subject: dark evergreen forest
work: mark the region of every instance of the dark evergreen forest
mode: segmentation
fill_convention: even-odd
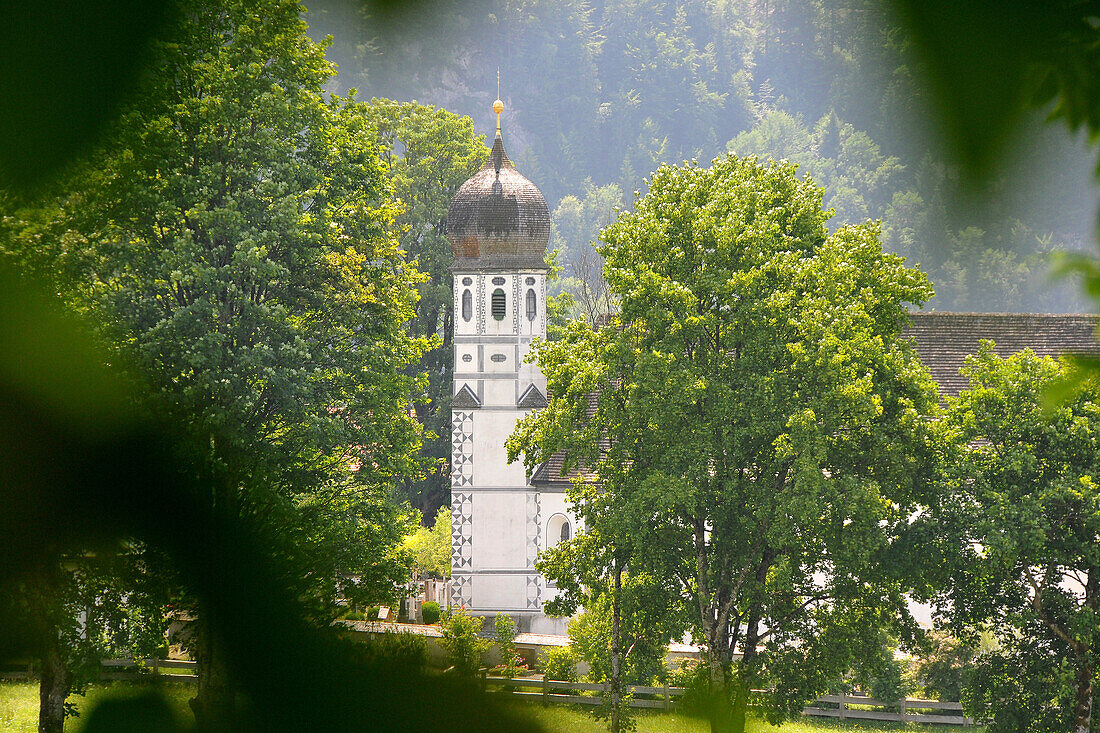
[[[499,66],[507,146],[519,169],[541,187],[554,214],[555,236],[566,287],[578,294],[581,315],[598,278],[589,244],[619,206],[628,207],[658,165],[692,159],[705,163],[726,152],[790,159],[826,189],[825,203],[835,210],[832,225],[879,218],[886,247],[919,262],[935,283],[937,294],[928,307],[940,310],[1073,311],[1085,307],[1074,283],[1051,284],[1047,271],[1051,252],[1081,249],[1092,235],[1094,205],[1088,188],[1094,160],[1083,143],[1037,117],[1027,139],[1040,142],[1020,152],[977,191],[960,191],[957,174],[923,132],[935,112],[916,80],[916,62],[905,34],[882,4],[868,0],[691,0],[681,3],[644,0],[480,0],[458,4],[364,5],[338,0],[312,0],[306,18],[315,37],[334,36],[328,56],[338,63],[337,91],[358,88],[360,96],[420,101],[473,117],[476,129],[489,132]]]

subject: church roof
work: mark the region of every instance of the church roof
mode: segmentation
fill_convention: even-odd
[[[913,339],[916,351],[939,387],[942,396],[955,396],[969,386],[967,378],[959,373],[967,356],[977,352],[979,340],[994,340],[996,354],[1005,357],[1029,348],[1038,355],[1056,357],[1068,354],[1100,354],[1100,346],[1095,335],[1100,316],[1084,314],[914,312],[910,314],[911,324],[904,334]]]
[[[550,214],[545,198],[537,187],[518,172],[506,154],[500,132],[498,128],[491,153],[485,165],[461,186],[451,203],[447,220],[447,232],[456,258],[455,267],[474,269],[545,269],[545,254],[550,232]]]

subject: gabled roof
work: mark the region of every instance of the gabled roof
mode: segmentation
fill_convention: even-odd
[[[548,406],[547,399],[535,384],[531,384],[520,397],[517,402],[517,406],[526,409],[540,409]]]
[[[913,340],[916,351],[938,385],[942,396],[955,396],[969,386],[968,380],[959,373],[967,356],[978,352],[979,340],[994,340],[996,354],[1005,357],[1029,348],[1038,355],[1056,357],[1068,354],[1100,354],[1100,346],[1095,335],[1100,316],[1087,314],[967,313],[935,312],[915,312],[910,314],[911,324],[904,333]]]
[[[464,384],[454,396],[452,397],[451,407],[468,408],[479,408],[483,404],[473,391],[468,384]]]

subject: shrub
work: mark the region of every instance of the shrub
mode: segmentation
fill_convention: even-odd
[[[377,621],[380,608],[380,606],[370,606],[366,612],[366,619],[370,621]]]
[[[515,622],[506,614],[498,614],[495,619],[495,638],[501,658],[501,669],[505,676],[511,678],[517,675],[522,662],[519,658],[515,642]]]
[[[668,684],[672,687],[684,687],[685,691],[681,699],[681,709],[686,713],[692,715],[705,715],[709,713],[711,705],[711,694],[709,673],[705,665],[693,660],[682,659],[678,667],[670,672],[668,676]]]
[[[405,674],[414,675],[423,672],[427,662],[427,643],[423,636],[407,633],[383,633],[374,635],[364,646],[364,655],[380,668],[393,670]]]
[[[541,670],[547,679],[559,681],[577,681],[577,655],[569,645],[562,647],[552,647],[545,650],[542,655],[540,661]]]
[[[439,622],[441,618],[441,612],[440,605],[434,601],[427,601],[423,603],[421,609],[424,624],[435,624]]]
[[[974,667],[978,652],[977,645],[968,644],[950,636],[939,632],[931,632],[928,647],[915,659],[915,681],[923,695],[943,701],[960,701],[970,673]]]
[[[345,614],[345,619],[350,620],[356,621],[364,619],[364,613],[357,611],[350,611]]]
[[[484,617],[470,617],[465,610],[460,608],[449,613],[444,617],[441,626],[443,636],[441,643],[449,655],[455,672],[462,676],[474,676],[480,668],[482,654],[489,648],[490,643],[478,635],[484,623]]]

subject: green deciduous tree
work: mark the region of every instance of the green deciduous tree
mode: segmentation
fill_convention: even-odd
[[[446,614],[441,624],[442,638],[441,643],[449,655],[455,672],[462,677],[472,677],[482,668],[482,655],[490,648],[490,642],[479,635],[484,621],[484,617],[472,617],[461,607]]]
[[[426,477],[406,477],[403,482],[400,498],[409,500],[425,517],[432,516],[440,506],[447,504],[449,485],[448,459],[450,454],[450,403],[453,371],[452,324],[454,315],[450,268],[454,258],[446,232],[446,220],[450,202],[460,185],[477,171],[489,153],[481,136],[475,136],[471,119],[440,109],[412,102],[403,103],[377,98],[361,109],[375,132],[381,158],[387,164],[394,195],[403,208],[396,219],[401,247],[410,261],[428,278],[419,284],[415,317],[411,322],[413,335],[436,338],[432,348],[408,372],[424,372],[428,383],[413,399],[417,419],[427,431],[421,455],[430,463]]]
[[[1069,377],[1070,366],[1026,351],[1002,360],[987,341],[963,368],[971,387],[948,401],[947,420],[942,427],[957,446],[949,470],[949,491],[930,520],[937,522],[937,534],[950,542],[949,562],[943,563],[936,599],[953,631],[973,638],[984,625],[995,635],[1000,647],[981,655],[962,699],[975,717],[992,720],[991,730],[1073,730],[1085,733],[1092,729],[1100,636],[1097,612],[1100,603],[1100,507],[1098,431],[1100,424],[1100,400],[1093,385],[1081,390],[1059,407],[1045,408],[1045,392]]]
[[[101,679],[101,659],[117,657],[140,658],[167,654],[166,623],[163,606],[168,596],[166,579],[157,575],[155,564],[151,571],[148,552],[139,543],[127,543],[123,546],[104,545],[71,555],[60,565],[26,578],[0,601],[0,611],[24,624],[31,634],[31,648],[38,657],[40,697],[38,730],[42,733],[61,733],[66,718],[76,712],[66,701],[72,693],[83,694],[89,684]]]
[[[451,528],[451,513],[449,507],[441,507],[436,514],[431,529],[418,524],[414,532],[405,538],[404,546],[413,555],[413,567],[416,572],[450,578],[452,541]]]
[[[715,730],[742,729],[749,686],[775,686],[768,714],[773,721],[796,712],[850,666],[860,642],[896,617],[907,618],[893,540],[925,497],[924,476],[931,457],[927,416],[936,411],[935,387],[902,333],[908,305],[931,297],[925,276],[882,251],[874,224],[826,231],[821,188],[796,177],[793,167],[728,156],[711,166],[662,167],[654,175],[647,195],[603,233],[607,279],[622,304],[621,318],[597,332],[576,324],[562,342],[540,345],[537,354],[553,397],[547,409],[523,421],[509,445],[533,466],[560,449],[569,468],[583,464],[594,481],[577,483],[572,501],[585,523],[604,531],[634,572],[652,567],[656,576],[675,578],[683,601],[691,610],[694,635],[704,646],[712,685],[723,696],[736,689],[733,717],[724,704],[713,710]]]
[[[425,387],[414,366],[433,340],[409,333],[422,275],[406,260],[393,233],[397,210],[361,104],[323,93],[333,71],[322,46],[308,40],[296,1],[206,3],[186,1],[151,45],[152,65],[102,145],[64,183],[33,227],[21,226],[21,214],[8,219],[18,247],[46,237],[57,262],[29,255],[31,264],[48,270],[71,302],[95,323],[116,360],[153,388],[153,404],[168,404],[179,429],[207,448],[195,463],[215,510],[258,526],[293,596],[309,601],[316,621],[327,622],[336,595],[362,600],[392,599],[408,578],[408,557],[399,546],[415,515],[388,502],[391,487],[419,470],[420,428],[408,411],[409,397]],[[200,631],[191,643],[201,669],[195,712],[203,725],[231,713],[233,697],[215,639]]]
[[[509,678],[513,678],[518,675],[522,660],[518,654],[515,640],[516,634],[515,622],[509,615],[501,613],[494,618],[494,625],[495,633],[494,640],[501,658],[501,665],[504,675]]]
[[[664,678],[666,657],[669,642],[683,637],[686,625],[682,606],[671,579],[658,579],[647,573],[632,575],[624,573],[620,590],[620,645],[623,650],[621,660],[623,685],[648,685]],[[589,665],[589,678],[595,682],[609,682],[611,677],[612,589],[605,583],[601,593],[598,587],[590,595],[592,600],[585,605],[583,613],[570,621],[568,629],[572,647]]]
[[[577,315],[592,324],[615,308],[603,272],[603,261],[595,249],[599,231],[616,219],[622,203],[622,191],[618,185],[594,186],[588,182],[583,199],[572,195],[563,198],[553,213],[553,229],[551,235],[550,249],[556,251],[562,263],[564,271],[555,288],[571,294]]]

